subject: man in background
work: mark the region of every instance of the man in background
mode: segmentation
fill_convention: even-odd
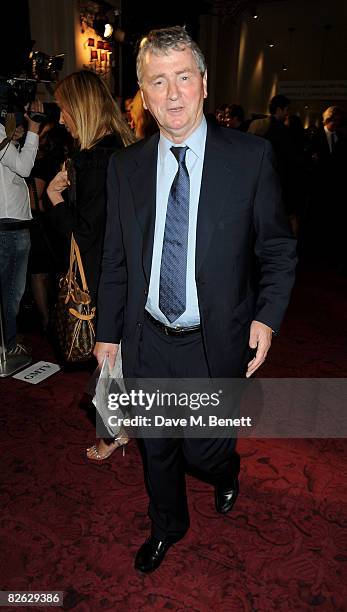
[[[312,180],[311,232],[315,249],[322,259],[337,270],[345,274],[347,270],[347,261],[345,243],[345,230],[347,222],[347,208],[346,204],[347,192],[345,175],[347,164],[347,139],[343,131],[344,110],[337,106],[329,106],[322,114],[322,125],[311,141],[310,148],[313,175]]]
[[[226,126],[246,133],[248,126],[248,122],[245,122],[245,115],[244,110],[242,106],[237,104],[231,104],[228,108],[227,115]]]

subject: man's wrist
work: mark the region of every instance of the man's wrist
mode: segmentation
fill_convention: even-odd
[[[37,123],[33,122],[34,123],[29,124],[28,128],[28,132],[33,132],[31,133],[37,134],[39,133],[40,125],[41,124]]]

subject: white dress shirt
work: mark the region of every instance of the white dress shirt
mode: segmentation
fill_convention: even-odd
[[[0,151],[0,219],[13,219],[26,221],[32,219],[28,187],[24,178],[29,176],[34,164],[37,152],[39,141],[38,135],[32,132],[28,131],[26,135],[24,146],[20,151],[12,141]],[[0,143],[6,136],[5,127],[0,123]]]

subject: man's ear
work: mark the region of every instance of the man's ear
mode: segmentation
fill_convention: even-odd
[[[203,76],[203,83],[204,99],[207,98],[208,93],[207,88],[207,69],[205,69],[205,72]]]
[[[145,101],[143,90],[140,88],[141,95],[143,106],[145,110],[148,110],[148,108]]]

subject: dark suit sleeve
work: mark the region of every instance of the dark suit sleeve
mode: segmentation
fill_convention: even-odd
[[[264,141],[264,151],[258,177],[254,203],[254,223],[256,235],[255,251],[260,267],[259,291],[254,319],[264,323],[278,332],[289,301],[290,294],[294,283],[296,262],[296,241],[292,233],[282,204],[281,191],[278,176],[274,168],[274,160],[273,151],[270,143]]]
[[[127,285],[127,274],[119,207],[120,191],[119,176],[118,178],[115,156],[112,156],[109,163],[107,179],[107,216],[105,237],[100,280],[99,284],[97,309],[98,317],[96,339],[101,342],[119,343],[122,337],[122,333]]]

